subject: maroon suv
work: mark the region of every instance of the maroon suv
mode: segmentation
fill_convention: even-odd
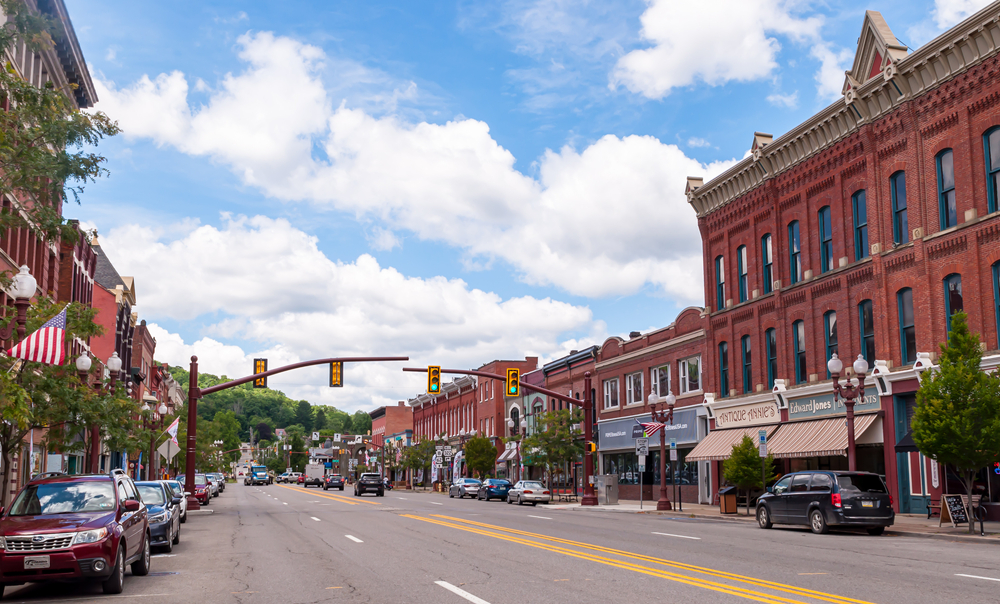
[[[37,477],[26,484],[13,501],[9,509],[0,512],[0,598],[5,586],[36,582],[76,580],[100,580],[105,593],[122,593],[125,565],[131,564],[132,575],[147,575],[150,567],[150,546],[147,511],[131,479],[120,469],[106,475],[80,475],[48,474]]]

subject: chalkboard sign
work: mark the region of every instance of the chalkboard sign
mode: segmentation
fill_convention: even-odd
[[[969,518],[966,505],[963,496],[959,495],[942,495],[942,508],[939,526],[946,521],[947,514],[947,521],[951,522],[952,526],[957,526],[960,524],[965,524],[969,522]]]

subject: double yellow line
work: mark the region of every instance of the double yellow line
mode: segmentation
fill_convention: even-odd
[[[371,505],[382,505],[381,503],[359,497],[350,497],[343,495],[333,495],[325,493],[315,493],[304,488],[300,488],[282,485],[276,485],[298,493],[306,493],[335,501],[352,505],[359,505],[363,503]]]
[[[565,548],[544,542],[557,543],[655,564],[693,573],[703,574],[715,578],[742,583],[799,596],[841,604],[869,604],[867,602],[755,578],[633,553],[560,538],[446,516],[438,515],[428,518],[412,515],[402,515],[405,517],[495,538],[552,552],[666,579],[681,583],[771,604],[805,604],[800,600],[795,600],[781,596],[676,573],[661,569]],[[529,540],[523,537],[538,539],[543,542]]]

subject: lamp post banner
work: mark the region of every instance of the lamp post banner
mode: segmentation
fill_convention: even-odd
[[[842,400],[838,398],[834,392],[830,391],[809,396],[788,399],[788,413],[790,421],[794,420],[809,419],[846,414],[846,408]],[[855,413],[864,413],[873,412],[881,409],[881,400],[875,387],[865,387],[864,396],[857,399],[854,408]]]

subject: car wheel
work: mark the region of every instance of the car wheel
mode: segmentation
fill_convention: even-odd
[[[137,576],[146,576],[150,570],[150,538],[148,533],[146,533],[144,538],[143,551],[139,559],[131,564],[132,575]]]
[[[173,548],[173,541],[172,539],[168,539],[166,543],[166,545],[162,546],[163,551],[166,553],[171,553]]]
[[[116,559],[116,563],[113,569],[110,577],[102,582],[102,586],[104,594],[119,594],[123,592],[124,569],[124,558],[122,550],[122,545],[120,542]]]
[[[757,520],[760,528],[765,529],[769,529],[773,527],[768,509],[762,504],[757,511]]]
[[[885,530],[885,527],[878,526],[880,527],[868,527],[867,530],[868,534],[874,536],[878,536],[883,534]]]
[[[810,515],[810,527],[815,534],[824,534],[828,532],[828,527],[824,517],[821,511],[815,508]]]
[[[384,497],[384,490],[381,490],[377,492],[379,497]]]
[[[341,492],[344,491],[344,487],[342,485],[339,489]]]
[[[175,545],[179,544],[180,540],[180,528],[178,525],[178,529],[173,539],[172,543]]]
[[[187,514],[186,510],[182,515],[180,521],[181,524],[186,523]]]
[[[519,494],[517,503],[519,506],[523,505],[523,501],[521,496]]]
[[[508,505],[512,504],[512,499],[508,496],[506,500],[506,502]]]
[[[531,503],[532,507],[536,507],[537,506],[537,502],[536,501],[532,501]]]
[[[450,489],[449,492],[449,498],[454,498],[454,494],[453,494]]]

